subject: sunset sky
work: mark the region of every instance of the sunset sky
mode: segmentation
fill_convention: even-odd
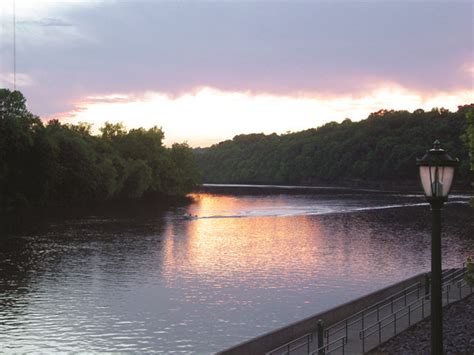
[[[474,102],[474,56],[473,1],[446,1],[401,0],[395,1],[277,1],[257,0],[235,1],[70,0],[66,1],[16,0],[17,86],[27,97],[30,110],[45,119],[57,118],[69,122],[85,121],[94,123],[96,129],[106,121],[122,121],[128,128],[162,126],[168,143],[186,141],[193,146],[206,146],[241,133],[261,132],[265,133],[295,131],[349,118],[359,120],[380,109],[408,109],[443,107],[453,110],[459,105]],[[13,88],[12,0],[2,0],[0,4],[0,87]]]

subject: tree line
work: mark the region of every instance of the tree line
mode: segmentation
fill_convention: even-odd
[[[261,134],[238,135],[231,139],[206,148],[191,149],[187,144],[175,144],[169,148],[163,146],[164,132],[158,127],[127,130],[122,124],[106,123],[100,130],[100,135],[93,135],[89,124],[66,124],[54,119],[45,124],[26,109],[26,100],[20,92],[0,88],[0,212],[27,206],[78,204],[101,201],[137,199],[143,198],[160,199],[185,196],[201,181],[216,183],[285,184],[290,185],[340,184],[359,185],[374,183],[404,184],[419,179],[415,159],[422,156],[437,138],[451,155],[461,159],[456,179],[467,187],[472,176],[474,137],[473,105],[460,106],[456,112],[440,109],[408,111],[380,110],[359,123],[347,119],[340,123],[331,122],[321,127],[294,133],[265,135]]]
[[[173,144],[170,149],[163,145],[164,133],[161,128],[139,129],[126,130],[122,124],[106,123],[100,130],[100,135],[91,135],[91,125],[84,123],[75,125],[62,123],[57,120],[52,120],[45,124],[38,117],[27,110],[25,97],[18,91],[0,89],[0,212],[22,207],[53,205],[68,205],[110,200],[147,198],[160,199],[185,196],[200,180],[200,174],[191,148],[186,144]]]
[[[467,124],[467,128],[464,135],[462,137],[465,142],[468,149],[468,153],[470,162],[470,169],[474,176],[474,105],[472,103],[466,113]],[[474,208],[474,197],[472,197],[470,201],[472,207]],[[471,180],[471,186],[474,187],[474,177]],[[474,270],[474,265],[473,268]]]
[[[470,175],[466,130],[467,122],[465,117],[467,112],[472,109],[472,105],[460,106],[456,112],[435,108],[429,111],[419,109],[412,112],[405,111],[383,110],[370,114],[367,119],[357,122],[347,119],[340,123],[332,122],[318,128],[284,134],[257,134],[237,135],[232,139],[214,145],[208,148],[194,149],[205,182],[214,183],[283,184],[292,185],[339,184],[365,186],[414,186],[418,179],[418,172],[415,162],[417,157],[423,156],[424,152],[431,147],[435,139],[439,139],[447,151],[454,157],[459,157],[461,162],[456,175],[458,184],[468,186]]]

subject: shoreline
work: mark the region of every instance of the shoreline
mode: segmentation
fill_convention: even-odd
[[[405,189],[398,190],[382,188],[372,188],[357,186],[333,185],[294,185],[250,184],[215,183],[204,183],[194,188],[193,192],[198,192],[212,190],[234,191],[243,190],[254,191],[261,190],[281,192],[281,191],[302,192],[309,192],[317,191],[323,193],[328,193],[341,192],[339,193],[357,192],[364,193],[406,195],[406,194],[413,195],[413,197],[423,197],[423,193],[421,188]],[[451,196],[457,196],[469,198],[474,196],[474,191],[467,189],[455,189],[451,191]]]

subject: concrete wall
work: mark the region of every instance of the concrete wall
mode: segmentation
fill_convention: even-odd
[[[260,336],[218,353],[224,355],[241,355],[263,354],[306,334],[315,331],[319,319],[323,320],[325,327],[330,326],[394,294],[418,282],[424,285],[425,278],[424,273],[418,275],[387,287],[324,312],[315,315],[271,332]]]

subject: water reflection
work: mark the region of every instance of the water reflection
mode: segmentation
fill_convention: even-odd
[[[219,350],[238,342],[333,306],[429,268],[430,213],[428,207],[419,207],[420,198],[416,196],[360,195],[326,195],[227,195],[197,194],[191,206],[159,210],[153,208],[98,211],[84,215],[51,219],[41,227],[0,239],[0,341],[6,350],[13,352],[90,351],[165,352],[176,351],[206,353]],[[444,261],[446,266],[457,266],[471,253],[474,222],[471,210],[464,204],[452,204],[445,210]],[[188,214],[199,216],[190,220],[182,217]],[[385,208],[392,205],[412,207]]]

